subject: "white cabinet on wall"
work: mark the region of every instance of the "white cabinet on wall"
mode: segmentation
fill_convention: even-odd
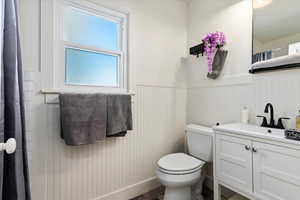
[[[300,143],[296,145],[281,144],[270,140],[265,140],[254,137],[244,136],[227,132],[216,131],[215,140],[215,155],[214,159],[215,173],[215,199],[220,200],[220,184],[253,200],[300,200]]]

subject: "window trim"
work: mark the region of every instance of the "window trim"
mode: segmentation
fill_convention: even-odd
[[[104,92],[129,92],[128,81],[128,28],[129,14],[123,11],[119,11],[101,6],[84,0],[54,0],[50,2],[48,1],[42,1],[41,6],[41,71],[43,72],[49,71],[43,76],[52,76],[46,81],[52,85],[47,87],[55,89],[77,90]],[[88,14],[100,17],[114,22],[119,23],[119,34],[118,40],[119,50],[111,50],[72,43],[64,40],[63,25],[63,10],[68,6],[77,9]],[[119,65],[117,74],[118,82],[118,86],[111,86],[91,85],[67,83],[65,78],[66,74],[65,57],[65,48],[71,48],[98,53],[109,55],[117,56]],[[52,35],[46,32],[52,29],[53,44],[49,44],[49,36]],[[53,24],[52,28],[48,27],[42,23]],[[49,7],[54,9],[49,13]],[[49,68],[53,69],[51,71],[44,68]],[[51,52],[52,57],[48,55]]]

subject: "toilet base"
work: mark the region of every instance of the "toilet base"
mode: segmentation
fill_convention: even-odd
[[[191,200],[191,187],[180,187],[176,188],[166,188],[164,198],[164,200]]]

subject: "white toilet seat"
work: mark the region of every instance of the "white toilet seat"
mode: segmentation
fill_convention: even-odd
[[[179,175],[190,174],[200,170],[205,163],[205,162],[188,155],[183,153],[176,153],[174,154],[170,154],[163,157],[157,162],[158,168],[158,170],[164,173],[174,175]]]
[[[200,166],[194,169],[190,170],[176,171],[168,170],[158,167],[158,170],[162,172],[163,173],[173,175],[182,175],[191,174],[195,172],[200,171],[203,165]]]

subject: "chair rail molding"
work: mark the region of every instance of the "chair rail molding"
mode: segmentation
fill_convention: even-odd
[[[252,84],[253,82],[253,76],[250,74],[240,74],[236,75],[228,75],[218,78],[220,79],[215,80],[203,79],[198,81],[190,82],[188,89],[203,88],[216,87],[220,87],[236,85],[245,85]]]

